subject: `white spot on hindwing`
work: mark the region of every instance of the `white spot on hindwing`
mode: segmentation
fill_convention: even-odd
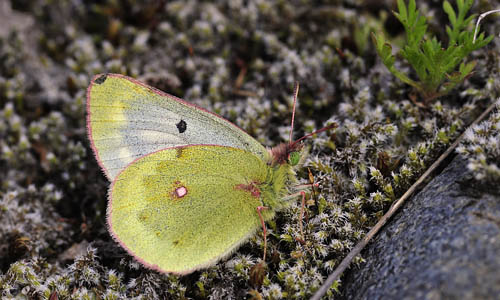
[[[180,198],[184,197],[187,193],[188,192],[186,188],[183,186],[179,187],[177,187],[174,192],[177,197]]]

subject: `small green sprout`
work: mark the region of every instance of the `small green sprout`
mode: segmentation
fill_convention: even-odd
[[[398,12],[392,12],[403,25],[406,32],[406,44],[401,49],[399,53],[412,67],[415,71],[419,81],[415,81],[405,74],[395,68],[395,57],[392,53],[392,46],[386,42],[382,34],[372,34],[372,39],[385,66],[399,79],[415,88],[422,97],[424,106],[432,100],[448,93],[455,87],[469,77],[476,64],[475,60],[467,63],[462,61],[473,51],[485,46],[492,40],[493,36],[484,37],[482,32],[474,41],[475,35],[467,29],[476,15],[465,16],[473,4],[473,0],[456,0],[458,11],[456,13],[448,1],[443,1],[443,9],[447,14],[451,27],[446,25],[446,31],[449,39],[447,48],[443,48],[440,41],[436,37],[426,38],[427,26],[425,17],[421,16],[416,8],[415,0],[410,0],[407,8],[404,0],[398,0]]]

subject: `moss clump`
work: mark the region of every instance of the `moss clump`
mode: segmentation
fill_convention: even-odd
[[[500,104],[497,104],[496,111],[486,120],[466,130],[465,135],[463,140],[457,148],[456,152],[462,155],[468,160],[467,168],[472,171],[476,180],[488,182],[497,182],[500,178],[500,108]]]

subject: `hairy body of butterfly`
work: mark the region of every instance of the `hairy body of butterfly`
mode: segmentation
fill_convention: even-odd
[[[87,123],[89,139],[96,158],[111,183],[107,216],[109,229],[114,239],[133,256],[147,267],[164,272],[186,274],[198,269],[212,265],[233,251],[267,221],[274,217],[275,213],[286,206],[290,183],[295,182],[294,166],[298,161],[297,156],[302,147],[299,142],[280,145],[268,151],[258,142],[232,123],[210,112],[148,86],[131,78],[115,74],[105,74],[94,77],[87,91]]]

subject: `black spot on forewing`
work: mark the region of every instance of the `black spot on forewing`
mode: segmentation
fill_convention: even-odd
[[[94,81],[96,84],[100,84],[104,83],[107,78],[107,74],[104,74],[102,75],[94,80]]]
[[[181,133],[185,132],[187,128],[187,124],[184,120],[180,120],[180,122],[176,124],[176,126],[179,131],[179,133]]]

